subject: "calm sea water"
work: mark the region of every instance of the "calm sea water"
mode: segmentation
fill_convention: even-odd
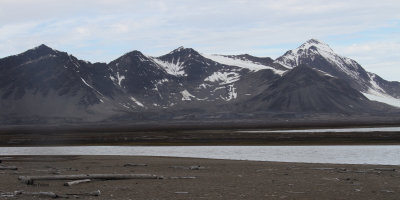
[[[354,146],[350,145],[348,146],[162,146],[90,146],[60,147],[0,147],[0,155],[126,155],[149,156],[162,156],[183,157],[204,158],[221,159],[242,160],[265,161],[299,162],[312,163],[336,163],[359,164],[377,164],[400,165],[400,145],[372,145]]]
[[[383,132],[394,132],[399,131],[400,133],[400,127],[373,127],[371,128],[346,128],[326,129],[308,129],[288,130],[256,130],[242,131],[238,131],[236,132],[247,133],[271,133],[290,132],[374,132],[378,131]]]

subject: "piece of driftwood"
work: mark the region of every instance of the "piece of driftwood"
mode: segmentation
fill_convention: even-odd
[[[17,178],[26,184],[32,184],[36,180],[71,180],[92,179],[97,179],[110,180],[131,179],[163,179],[163,177],[155,175],[147,174],[80,174],[76,175],[66,175],[34,176],[19,176],[21,177]]]
[[[189,194],[189,192],[182,192],[178,191],[180,192],[173,192],[176,194]]]
[[[99,196],[101,195],[101,191],[99,190],[97,190],[92,192],[86,193],[68,193],[65,195],[71,195],[80,196],[78,195],[87,196]]]
[[[205,169],[205,167],[201,166],[190,166],[189,169],[192,170],[198,170]]]
[[[335,168],[312,168],[310,169],[317,170],[335,170]]]
[[[147,166],[147,164],[143,164],[139,163],[138,164],[132,163],[127,163],[129,164],[125,164],[124,167],[132,167],[143,166]]]
[[[396,171],[396,169],[394,168],[375,168],[376,171]]]
[[[180,166],[172,166],[168,168],[179,169],[188,169],[188,167]]]
[[[64,186],[68,186],[77,185],[78,184],[91,182],[91,179],[82,179],[84,180],[80,180],[72,181],[64,183]]]
[[[170,177],[167,179],[196,179],[196,177],[185,177],[179,176],[181,177]]]
[[[4,198],[2,197],[8,198],[15,197],[15,194],[14,193],[6,192],[4,193],[0,193],[0,198]]]
[[[390,193],[394,193],[394,191],[390,190],[381,190],[380,192]]]
[[[0,170],[17,170],[19,169],[15,166],[5,166],[1,165],[0,168]]]
[[[14,197],[22,195],[27,195],[43,197],[57,198],[59,196],[56,193],[52,192],[30,192],[20,191],[16,191],[10,194],[13,194],[8,197]]]

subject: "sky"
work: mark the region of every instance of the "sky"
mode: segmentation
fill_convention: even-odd
[[[17,54],[41,44],[45,44],[55,49],[72,54],[80,59],[95,62],[109,62],[132,50],[138,50],[147,55],[156,56],[165,54],[180,46],[189,47],[206,54],[240,54],[247,53],[257,56],[277,58],[288,50],[296,48],[309,39],[314,38],[328,44],[336,53],[356,60],[368,71],[376,73],[387,80],[400,81],[400,0],[278,0],[229,0],[123,0],[0,0],[0,58]]]

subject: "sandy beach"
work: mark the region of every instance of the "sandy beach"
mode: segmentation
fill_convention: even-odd
[[[0,156],[1,166],[6,167],[14,167],[18,169],[8,169],[0,170],[0,199],[44,199],[52,197],[36,193],[41,192],[54,193],[58,198],[81,199],[364,199],[397,199],[400,191],[400,166],[368,165],[318,164],[267,162],[222,160],[186,158],[123,156]],[[156,175],[162,179],[93,180],[89,182],[70,186],[63,186],[69,180],[40,180],[34,181],[33,185],[28,185],[17,179],[21,176],[45,176],[74,175],[79,174],[147,174]]]

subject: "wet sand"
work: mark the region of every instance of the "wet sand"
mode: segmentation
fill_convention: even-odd
[[[123,156],[14,156],[10,157],[0,156],[1,166],[16,166],[19,170],[0,170],[0,199],[44,199],[48,197],[25,194],[9,197],[14,191],[35,192],[53,192],[62,198],[99,199],[221,199],[359,199],[399,199],[400,187],[400,166],[364,165],[318,164],[267,162],[220,160],[185,158]],[[63,185],[66,181],[59,180],[45,181],[35,181],[33,185],[27,185],[18,180],[18,176],[44,175],[93,174],[93,173],[116,174],[152,174],[164,177],[164,179],[157,179],[139,180],[135,179],[125,180],[97,180],[68,187]],[[100,190],[100,196],[90,196],[83,194]],[[177,179],[176,177],[184,177],[187,179]],[[74,196],[69,194],[79,194]]]

